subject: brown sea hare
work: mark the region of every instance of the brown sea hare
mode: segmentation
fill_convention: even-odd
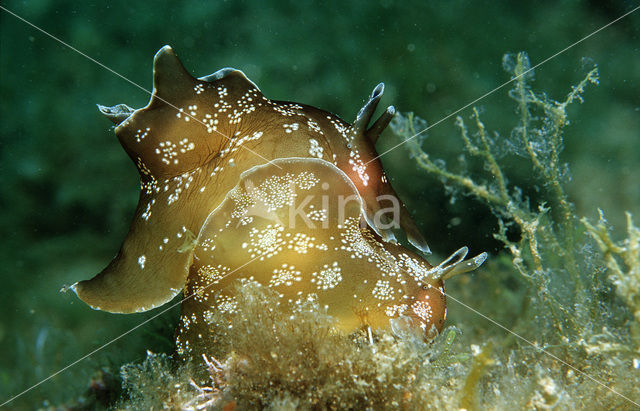
[[[71,287],[81,299],[94,308],[119,313],[144,311],[163,305],[184,289],[183,314],[177,337],[178,353],[188,354],[210,334],[212,313],[233,312],[235,306],[232,283],[240,279],[252,280],[274,289],[280,297],[292,303],[313,299],[326,308],[344,330],[387,327],[391,319],[400,319],[427,334],[442,329],[446,311],[443,281],[456,273],[472,270],[485,261],[486,253],[465,261],[466,248],[462,248],[437,267],[395,242],[394,229],[401,227],[410,243],[423,252],[429,249],[387,179],[373,144],[395,114],[391,106],[370,127],[371,119],[385,87],[378,85],[352,125],[325,111],[301,104],[268,100],[240,70],[224,69],[196,80],[184,68],[170,47],[165,46],[154,57],[154,92],[147,107],[134,110],[125,105],[98,108],[116,124],[116,136],[138,168],[141,178],[141,196],[131,227],[118,254],[103,271],[90,280],[78,282]]]

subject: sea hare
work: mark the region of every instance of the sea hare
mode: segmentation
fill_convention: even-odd
[[[325,111],[302,104],[269,100],[240,70],[227,68],[197,79],[189,75],[171,48],[165,45],[154,57],[154,91],[147,107],[135,110],[123,104],[98,109],[116,124],[116,136],[139,170],[142,185],[139,202],[131,227],[118,254],[104,270],[90,280],[81,281],[70,287],[92,308],[118,313],[141,312],[160,306],[184,290],[181,321],[177,334],[177,352],[184,356],[198,354],[192,347],[202,347],[210,332],[212,313],[236,310],[232,284],[240,279],[257,281],[293,304],[313,298],[335,318],[339,327],[348,331],[369,327],[377,330],[399,319],[428,336],[442,329],[446,312],[443,281],[454,274],[475,269],[486,259],[485,252],[467,261],[465,246],[439,265],[434,267],[418,254],[398,244],[393,230],[400,228],[415,248],[428,253],[427,245],[385,175],[373,144],[395,114],[392,106],[385,110],[379,119],[370,124],[385,86],[378,84],[352,125]]]

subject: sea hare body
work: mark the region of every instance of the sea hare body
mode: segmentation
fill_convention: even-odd
[[[418,255],[397,244],[385,241],[373,230],[361,224],[363,217],[362,201],[355,186],[345,173],[325,160],[304,158],[286,158],[253,168],[243,173],[238,183],[210,215],[200,231],[185,294],[193,297],[183,302],[182,317],[177,336],[177,354],[186,355],[198,351],[216,336],[208,334],[218,311],[228,315],[237,311],[233,285],[238,279],[253,280],[273,289],[289,307],[315,301],[336,319],[339,327],[346,331],[369,327],[376,329],[388,326],[391,318],[406,317],[424,334],[434,336],[443,326],[446,308],[442,279],[461,266],[465,248],[444,265],[433,267]]]
[[[388,181],[373,145],[394,114],[391,107],[369,126],[384,87],[377,86],[352,125],[325,111],[300,104],[268,100],[239,70],[224,69],[198,80],[190,75],[167,45],[154,58],[154,93],[147,107],[135,111],[124,104],[99,109],[116,124],[116,136],[138,168],[141,178],[141,195],[131,228],[116,258],[95,278],[71,286],[80,298],[94,308],[119,313],[141,312],[162,305],[184,289],[183,314],[177,337],[178,352],[186,356],[208,336],[212,312],[234,312],[233,281],[249,278],[273,289],[290,303],[316,298],[345,330],[386,327],[393,318],[408,318],[413,325],[427,334],[442,329],[446,308],[442,282],[449,276],[476,268],[486,258],[486,253],[465,261],[466,247],[435,268],[417,254],[395,243],[394,228],[402,228],[410,242],[423,252],[429,249]]]

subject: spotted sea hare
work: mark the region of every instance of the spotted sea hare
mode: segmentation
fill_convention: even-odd
[[[390,106],[370,125],[385,86],[377,85],[352,125],[325,111],[302,104],[269,100],[240,70],[225,68],[205,77],[193,78],[185,69],[171,48],[165,45],[155,56],[153,97],[145,108],[134,110],[123,104],[98,109],[114,122],[116,136],[139,170],[142,184],[139,203],[128,235],[113,261],[91,280],[81,281],[70,287],[92,308],[118,313],[145,311],[160,306],[184,290],[181,320],[177,335],[177,352],[184,356],[197,355],[209,337],[215,314],[236,310],[232,284],[238,280],[255,281],[273,289],[283,299],[292,304],[314,299],[338,320],[338,325],[346,331],[387,327],[408,327],[429,337],[443,328],[446,310],[443,281],[455,274],[475,269],[487,258],[485,252],[467,261],[465,246],[434,267],[419,254],[399,245],[393,232],[400,228],[419,251],[428,252],[429,248],[387,179],[374,147],[376,141],[396,112]]]

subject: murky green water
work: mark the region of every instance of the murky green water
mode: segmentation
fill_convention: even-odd
[[[507,136],[519,120],[506,86],[483,98],[511,78],[502,67],[502,55],[525,50],[536,67],[533,87],[560,101],[595,62],[599,66],[600,84],[585,91],[585,102],[570,107],[562,160],[572,168],[565,187],[578,215],[595,218],[602,207],[619,240],[625,234],[624,210],[640,218],[640,24],[638,11],[552,58],[545,60],[635,7],[631,2],[617,1],[601,4],[573,1],[520,4],[509,2],[385,2],[244,2],[178,3],[38,1],[1,3],[3,7],[74,48],[69,48],[5,11],[0,11],[0,191],[2,242],[0,249],[0,403],[20,393],[152,316],[154,312],[125,316],[93,311],[70,293],[59,293],[63,286],[91,277],[108,263],[125,237],[140,187],[136,170],[115,137],[110,122],[99,113],[95,104],[145,106],[150,96],[130,82],[151,90],[152,55],[165,44],[171,45],[194,76],[203,76],[224,67],[239,67],[269,98],[300,102],[332,111],[350,123],[375,84],[386,82],[383,105],[393,105],[402,112],[412,111],[434,125],[422,149],[454,166],[462,149],[453,117],[437,122],[454,112],[468,119],[473,105],[479,108],[488,127]],[[408,206],[435,254],[440,255],[467,244],[473,254],[489,250],[496,265],[447,285],[450,294],[510,327],[528,319],[519,318],[526,287],[508,270],[509,259],[501,243],[493,237],[497,221],[488,208],[464,195],[452,203],[437,178],[427,177],[402,146],[381,158],[392,183]],[[123,363],[143,360],[147,350],[171,353],[176,309],[118,340],[15,400],[7,406],[29,409],[47,404],[69,404],[85,391],[93,373],[105,367],[116,373]],[[509,336],[460,305],[451,303],[447,323],[463,330],[468,345],[482,346],[489,336],[498,342]],[[513,160],[508,165],[510,181],[536,202],[545,188],[532,183],[530,169]],[[399,143],[398,137],[388,132],[377,145],[379,153]],[[622,304],[611,289],[601,297],[608,304]],[[493,279],[491,269],[506,272]],[[116,75],[90,59],[94,59],[123,77]],[[632,364],[621,364],[636,375]]]

